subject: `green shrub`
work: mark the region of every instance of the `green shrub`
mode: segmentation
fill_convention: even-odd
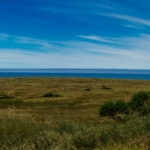
[[[109,102],[103,103],[105,104],[101,106],[99,110],[100,117],[101,116],[115,116],[117,114],[127,114],[132,112],[133,113],[137,112],[140,115],[145,115],[149,113],[150,113],[150,92],[146,92],[143,91],[139,92],[133,95],[133,96],[130,102],[128,103],[123,102],[125,101],[117,101],[116,103],[114,102]]]
[[[91,89],[90,88],[86,88],[85,91],[91,91]]]
[[[125,101],[119,100],[121,101],[117,101],[115,104],[116,109],[117,113],[122,113],[120,114],[128,113],[129,110],[128,107],[127,103],[123,102]]]
[[[120,101],[115,102],[117,103],[113,102],[109,101],[110,102],[103,103],[105,104],[101,106],[99,110],[100,117],[101,116],[115,116],[118,112],[120,114],[124,114],[128,113],[128,106],[124,101],[120,100]]]
[[[42,96],[44,97],[60,97],[60,95],[51,93],[47,93]]]
[[[132,109],[137,110],[139,109],[140,111],[140,108],[145,107],[147,106],[150,100],[150,92],[146,92],[143,91],[139,92],[137,94],[133,95],[133,96],[130,102],[129,101],[129,105]]]
[[[114,116],[117,112],[115,103],[114,103],[110,101],[106,102],[105,101],[104,105],[101,106],[99,110],[99,112],[100,116]]]

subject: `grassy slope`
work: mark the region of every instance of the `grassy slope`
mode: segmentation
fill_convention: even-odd
[[[142,90],[146,91],[150,91],[150,81],[134,80],[97,79],[79,78],[6,78],[0,78],[0,130],[1,134],[0,147],[2,149],[38,149],[42,150],[51,149],[124,149],[144,149],[148,148],[149,144],[150,123],[147,118],[139,118],[134,120],[130,120],[124,124],[118,124],[107,118],[100,118],[98,115],[98,107],[108,100],[122,100],[129,101],[132,95],[137,92]],[[59,97],[44,98],[43,95],[48,92],[49,92],[61,95]],[[102,85],[112,88],[110,90],[106,89],[101,89]],[[87,87],[91,89],[91,91],[86,91]]]

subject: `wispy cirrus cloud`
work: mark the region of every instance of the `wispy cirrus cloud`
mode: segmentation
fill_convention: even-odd
[[[146,26],[150,26],[150,20],[144,19],[142,19],[137,17],[126,15],[117,14],[111,13],[106,14],[108,13],[104,14],[101,15],[105,16],[110,17],[122,20],[134,23],[141,24]]]
[[[14,37],[13,37],[16,42],[18,43],[27,44],[38,45],[39,47],[37,48],[43,49],[56,48],[56,45],[55,45],[48,41],[44,40],[35,39],[27,37],[24,37],[16,36]]]
[[[63,43],[66,44],[66,48],[64,49],[68,50],[66,49],[72,50],[73,54],[77,53],[81,53],[85,54],[87,53],[92,55],[92,53],[96,53],[96,55],[101,56],[107,56],[107,55],[117,59],[118,57],[122,59],[123,58],[135,60],[137,61],[138,60],[149,61],[150,53],[147,48],[147,47],[144,48],[142,52],[141,53],[141,49],[136,47],[134,43],[132,43],[132,37],[131,39],[125,38],[127,39],[121,39],[120,43],[121,42],[125,44],[128,40],[128,43],[130,40],[130,43],[126,45],[128,48],[129,49],[125,48],[117,47],[110,45],[101,44],[88,42],[78,42],[78,41]],[[142,39],[140,40],[139,38],[139,41],[142,41]],[[134,38],[133,39],[134,41]],[[150,44],[149,45],[150,47]]]
[[[0,40],[5,40],[9,38],[9,35],[8,34],[0,33]]]
[[[10,35],[2,33],[0,33],[0,37],[6,39],[4,38],[9,38],[10,36]]]
[[[137,17],[138,16],[124,15],[124,13],[129,14],[132,12],[136,13],[132,10],[132,9],[125,6],[120,3],[116,2],[113,2],[108,0],[107,2],[103,1],[100,2],[96,1],[87,1],[85,4],[85,1],[83,2],[78,1],[74,2],[69,2],[64,5],[64,2],[59,2],[59,6],[57,2],[55,3],[54,3],[56,7],[50,6],[52,5],[44,6],[39,6],[35,9],[46,12],[50,12],[56,14],[62,15],[63,14],[67,16],[76,16],[74,19],[82,20],[87,21],[91,23],[99,23],[98,21],[94,20],[88,16],[87,18],[87,15],[93,15],[101,17],[102,16],[114,18],[122,20],[127,21],[134,24],[127,25],[123,25],[125,26],[130,28],[139,29],[139,25],[138,27],[137,24],[145,25],[146,26],[150,26],[150,20]],[[120,24],[121,25],[122,27],[122,24]]]
[[[138,25],[126,24],[124,26],[129,28],[136,29],[142,29],[142,27]]]
[[[99,12],[103,11],[112,10],[116,9],[114,3],[113,3],[109,1],[108,0],[109,4],[103,2],[93,1],[85,1],[87,2],[83,1],[84,2],[78,1],[70,1],[66,3],[65,4],[64,6],[64,2],[55,3],[54,1],[54,5],[55,4],[53,8],[53,5],[39,6],[35,8],[35,9],[46,12],[50,12],[58,14],[73,15],[86,15],[84,14],[93,15],[99,15]]]
[[[37,47],[37,48],[41,49],[45,50],[44,49],[46,50],[47,49],[53,48],[56,48],[57,46],[53,44],[49,41],[37,39],[32,38],[28,37],[18,36],[8,34],[0,33],[0,40],[9,40],[13,41],[17,43],[24,44],[36,45]]]
[[[150,20],[148,19],[144,19],[136,16],[129,15],[131,11],[131,9],[128,9],[127,11],[127,7],[115,2],[112,2],[108,1],[108,4],[101,3],[97,2],[90,3],[88,2],[81,5],[78,5],[81,3],[70,3],[65,6],[65,7],[61,7],[61,5],[63,6],[63,2],[62,4],[60,3],[59,7],[43,6],[41,6],[37,7],[37,9],[42,11],[55,13],[58,14],[64,14],[67,16],[71,16],[73,15],[77,17],[75,19],[87,21],[91,23],[95,23],[97,21],[95,20],[91,20],[93,19],[86,16],[87,15],[93,15],[100,16],[109,17],[125,21],[132,23],[133,24],[126,24],[122,26],[128,27],[134,29],[139,29],[142,27],[138,25],[142,25],[150,27]],[[121,9],[117,9],[118,6]],[[127,15],[123,14],[126,13]],[[121,26],[123,25],[121,24],[120,24]]]
[[[112,43],[114,42],[103,37],[92,35],[88,36],[82,35],[77,36],[84,39],[89,39],[90,40],[102,42],[108,43]]]

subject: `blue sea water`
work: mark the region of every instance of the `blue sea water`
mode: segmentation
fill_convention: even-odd
[[[134,70],[124,69],[0,69],[0,77],[80,77],[97,78],[115,79],[142,79],[149,80],[150,78],[150,70],[138,70],[132,69]]]

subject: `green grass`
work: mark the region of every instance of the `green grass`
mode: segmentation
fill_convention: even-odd
[[[142,117],[133,116],[123,123],[116,122],[110,118],[103,118],[99,117],[99,107],[107,101],[116,101],[120,100],[129,101],[132,95],[140,91],[150,91],[150,81],[144,80],[97,79],[81,78],[0,78],[0,150],[83,150],[104,150],[129,150],[150,149],[150,116]],[[52,93],[52,96],[45,97],[43,96],[48,93]],[[108,88],[101,88],[106,87]]]
[[[46,120],[35,120],[29,116],[17,113],[15,109],[7,110],[7,114],[5,111],[1,111],[0,120],[0,146],[2,150],[18,150],[22,149],[27,150],[50,150],[59,149],[63,150],[80,149],[80,150],[105,149],[119,150],[126,149],[150,149],[150,117],[137,117],[133,119],[129,120],[123,124],[118,123],[111,120],[101,123],[85,123],[69,121],[58,120],[54,120],[48,117]]]

